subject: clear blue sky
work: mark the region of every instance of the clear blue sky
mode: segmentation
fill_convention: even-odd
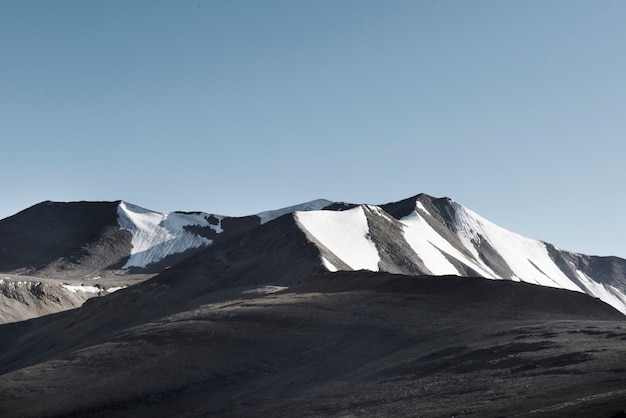
[[[124,200],[158,211],[197,210],[229,215],[244,215],[320,198],[374,204],[398,200],[422,192],[437,196],[448,196],[507,229],[577,252],[626,257],[626,1],[552,1],[410,0],[163,1],[9,0],[0,2],[0,127],[1,147],[0,219],[41,201]]]

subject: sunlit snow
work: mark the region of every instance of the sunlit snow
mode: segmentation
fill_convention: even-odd
[[[611,285],[605,285],[597,282],[580,270],[576,270],[576,274],[583,284],[586,289],[587,293],[598,298],[619,310],[626,315],[626,295]]]
[[[323,245],[351,268],[355,270],[364,269],[374,271],[379,271],[378,264],[380,260],[377,248],[370,236],[368,224],[363,208],[359,206],[345,211],[320,211],[296,212],[295,216],[302,226]]]
[[[423,212],[424,213],[430,216],[432,216],[421,202],[418,200],[416,203],[416,208]]]
[[[96,294],[101,292],[103,290],[100,288],[95,286],[73,285],[68,285],[64,284],[63,287],[73,293],[79,292],[94,293]]]
[[[405,238],[407,242],[413,250],[423,261],[426,267],[433,275],[445,275],[450,274],[459,275],[458,271],[448,260],[442,252],[445,247],[447,254],[455,254],[457,258],[465,258],[430,226],[427,223],[416,211],[401,220],[401,223],[405,226],[404,231]]]
[[[107,288],[106,290],[108,293],[112,293],[125,288],[128,286],[118,286],[116,287]]]
[[[422,261],[430,273],[435,275],[462,274],[456,266],[463,265],[486,278],[519,281],[535,284],[589,293],[620,309],[626,305],[626,296],[612,286],[601,285],[579,271],[578,278],[569,278],[553,260],[545,243],[513,233],[490,222],[468,209],[452,201],[455,216],[453,225],[444,225],[452,233],[456,231],[459,241],[440,235],[431,222],[437,222],[422,203],[418,201],[414,212],[400,220],[405,240]],[[321,211],[295,212],[295,217],[305,232],[353,270],[364,269],[378,271],[380,258],[376,245],[371,238],[365,211],[388,218],[393,222],[390,216],[377,206],[359,206],[343,212]],[[488,265],[483,256],[485,249],[496,252],[495,261],[500,257],[503,269]],[[321,261],[328,271],[338,271],[337,267],[326,257],[322,256]],[[577,284],[582,282],[585,289]]]
[[[129,230],[132,234],[132,245],[131,256],[123,268],[138,267],[144,267],[160,260],[172,254],[184,252],[188,249],[211,245],[211,240],[187,231],[184,227],[195,225],[203,227],[210,227],[218,233],[222,231],[221,225],[213,225],[208,222],[209,215],[202,213],[160,213],[144,209],[121,201],[118,207],[118,220],[121,228]]]
[[[579,287],[570,280],[555,263],[550,256],[544,243],[540,241],[527,238],[500,227],[490,222],[468,209],[456,203],[453,203],[456,215],[456,227],[459,237],[467,249],[474,254],[479,254],[475,244],[486,239],[490,246],[495,249],[514,273],[514,277],[500,277],[504,279],[519,280],[544,286],[557,287],[571,290],[582,291]]]
[[[335,266],[328,260],[324,257],[322,257],[322,262],[326,269],[331,272],[335,272],[339,269]]]

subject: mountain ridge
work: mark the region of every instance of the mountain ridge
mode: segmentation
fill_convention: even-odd
[[[181,212],[159,213],[121,200],[110,202],[43,202],[0,221],[0,271],[48,278],[85,281],[96,277],[107,279],[143,274],[180,274],[220,281],[220,286],[235,287],[248,280],[255,284],[289,284],[285,279],[272,283],[262,275],[253,278],[237,267],[247,258],[262,271],[268,271],[261,254],[269,261],[277,254],[291,254],[272,266],[274,276],[303,277],[296,272],[300,266],[308,275],[321,271],[357,270],[362,269],[398,274],[479,276],[494,279],[519,281],[578,291],[599,298],[626,314],[626,260],[615,257],[598,257],[568,252],[548,243],[524,237],[494,224],[447,197],[437,198],[422,193],[399,201],[380,205],[343,203],[320,199],[285,208],[242,217],[232,217],[201,212]],[[221,265],[238,272],[223,277],[210,273]],[[283,238],[290,227],[302,231],[300,238]],[[317,254],[307,252],[304,258],[298,252],[309,244],[316,248]],[[294,246],[290,239],[303,240],[300,247]],[[301,259],[301,266],[292,264],[289,259]],[[131,283],[116,283],[108,286],[118,288]],[[281,267],[290,274],[280,274]],[[242,248],[254,243],[247,251]]]
[[[24,245],[42,230],[59,231],[56,237],[47,235],[34,270],[54,276],[46,279],[5,272],[0,278],[0,310],[11,309],[10,323],[0,324],[0,416],[258,416],[260,411],[269,416],[456,416],[462,414],[485,416],[573,415],[614,417],[626,404],[623,383],[626,376],[625,321],[620,299],[605,300],[623,289],[626,260],[576,255],[499,228],[449,199],[420,195],[383,205],[337,203],[306,211],[277,210],[275,218],[262,223],[260,217],[231,218],[197,212],[164,214],[126,204],[43,205],[52,212],[15,241]],[[120,234],[128,253],[98,252],[102,230]],[[116,269],[101,277],[88,270],[100,260],[107,260],[119,253]],[[69,255],[45,249],[56,239],[72,237]],[[26,219],[12,224],[16,231],[33,224]],[[135,250],[137,265],[123,269]],[[132,225],[120,227],[119,210]],[[12,240],[0,234],[0,245],[9,246]],[[54,313],[55,297],[66,310]],[[42,316],[18,318],[37,309]],[[62,225],[45,225],[56,219],[66,219]],[[51,210],[72,207],[71,214]],[[208,241],[212,243],[197,247],[188,244]],[[148,258],[157,262],[140,267]]]

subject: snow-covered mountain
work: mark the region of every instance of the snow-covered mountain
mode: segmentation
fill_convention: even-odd
[[[499,227],[452,200],[421,194],[401,201],[382,205],[334,203],[323,199],[244,217],[231,217],[200,212],[157,213],[123,201],[57,203],[45,202],[0,221],[0,271],[56,279],[87,279],[114,274],[119,277],[138,273],[163,274],[157,280],[170,283],[191,280],[200,287],[213,290],[244,285],[289,284],[319,272],[361,269],[399,274],[478,276],[492,279],[517,281],[587,293],[626,313],[626,260],[613,257],[597,257],[567,252],[547,243],[527,238]]]
[[[329,271],[362,269],[407,274],[478,276],[493,279],[518,281],[582,292],[598,298],[626,314],[626,260],[613,257],[593,257],[561,250],[550,244],[527,238],[497,226],[474,212],[447,198],[437,199],[422,194],[404,201],[381,206],[361,205],[342,212],[319,211],[295,212],[294,217],[309,239],[318,246],[323,264]]]
[[[196,212],[157,213],[125,202],[42,203],[0,222],[0,323],[0,347],[0,416],[30,416],[155,415],[221,416],[294,415],[449,416],[472,413],[479,416],[540,415],[575,415],[583,410],[594,416],[619,416],[625,399],[621,384],[626,376],[624,318],[625,307],[626,259],[577,255],[505,230],[449,199],[420,195],[397,202],[379,205],[315,202],[239,218]]]
[[[131,243],[132,247],[129,258],[120,269],[145,268],[171,256],[178,254],[183,254],[191,250],[212,245],[227,230],[226,236],[232,235],[231,230],[233,224],[245,222],[247,218],[248,227],[264,224],[286,214],[301,211],[320,210],[333,204],[333,202],[322,199],[312,201],[276,210],[265,211],[257,214],[242,218],[229,217],[201,212],[182,212],[162,213],[149,210],[121,201],[117,208],[119,227],[132,233]],[[236,233],[241,233],[241,226]]]
[[[132,233],[130,256],[120,269],[127,269],[133,267],[144,268],[174,254],[183,253],[188,250],[210,245],[212,240],[202,235],[190,231],[185,228],[192,226],[199,228],[208,228],[217,234],[222,233],[221,222],[224,217],[200,213],[161,213],[145,209],[122,201],[117,207],[119,227]]]
[[[0,220],[0,271],[52,278],[88,278],[110,274],[143,273],[158,273],[201,249],[270,221],[284,214],[297,210],[320,209],[333,202],[317,200],[292,207],[244,217],[231,217],[199,212],[178,212],[164,213],[150,210],[123,201],[109,202],[43,202],[8,218]]]

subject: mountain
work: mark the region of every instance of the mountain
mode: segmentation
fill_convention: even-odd
[[[499,227],[452,200],[422,194],[397,202],[379,205],[337,203],[321,199],[285,208],[243,217],[231,217],[198,212],[159,213],[125,202],[83,202],[63,203],[45,202],[0,221],[0,272],[60,280],[91,297],[124,287],[163,271],[162,281],[174,277],[198,277],[203,287],[212,288],[265,284],[267,275],[251,273],[273,269],[274,282],[285,285],[311,274],[327,271],[363,269],[397,274],[478,276],[493,279],[519,281],[587,293],[626,313],[626,261],[616,257],[599,257],[572,253],[543,242],[523,237]],[[38,281],[33,280],[31,285],[21,288],[21,299],[33,298],[30,288],[36,288]],[[19,276],[5,276],[5,287],[21,281]],[[78,307],[79,300],[74,303],[60,303],[59,309]],[[16,292],[4,291],[5,298]],[[95,286],[99,291],[85,292]]]
[[[543,242],[527,238],[503,229],[448,198],[438,199],[423,194],[405,200],[380,206],[360,205],[343,212],[318,211],[294,213],[294,217],[309,239],[319,248],[324,265],[329,271],[363,269],[405,274],[419,274],[477,276],[493,279],[518,281],[582,292],[598,298],[626,313],[626,260],[615,257],[598,257],[572,253]]]
[[[34,206],[6,219],[0,220],[0,271],[52,278],[74,278],[125,273],[155,273],[185,258],[193,252],[271,220],[280,215],[282,211],[271,212],[245,217],[229,217],[199,212],[183,212],[161,213],[145,209],[123,201],[109,202],[79,202],[61,203],[47,201]],[[321,208],[324,201],[319,200],[306,204],[294,206],[294,209]]]
[[[576,254],[506,231],[451,200],[419,195],[398,202],[376,205],[319,201],[241,218],[198,213],[157,213],[123,202],[42,203],[0,222],[0,270],[5,270],[0,287],[0,305],[9,323],[0,324],[0,416],[259,416],[457,416],[617,416],[626,406],[626,363],[624,302],[625,260]]]

